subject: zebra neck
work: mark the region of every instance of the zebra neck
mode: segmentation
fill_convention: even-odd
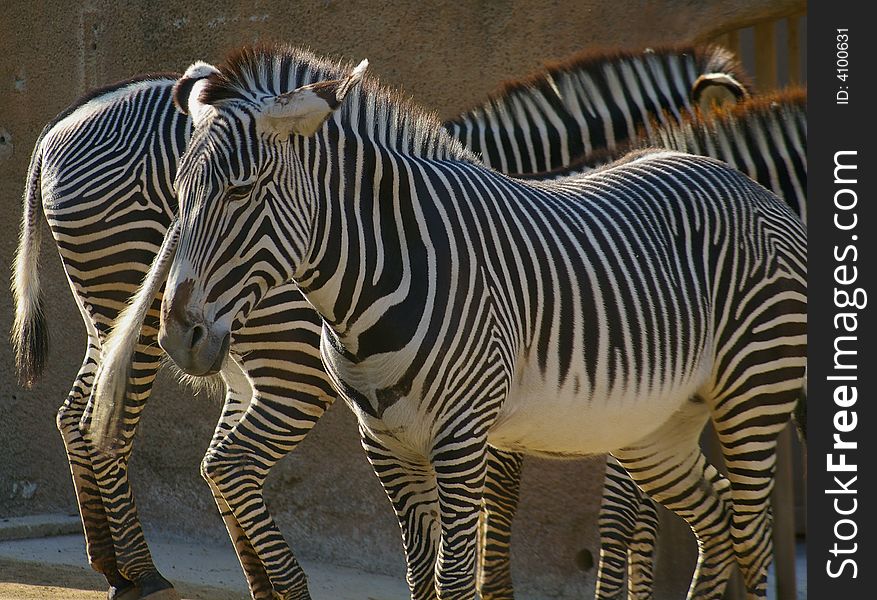
[[[417,196],[426,193],[423,169],[429,170],[430,160],[400,151],[350,131],[330,131],[322,141],[333,143],[316,148],[305,148],[304,171],[316,175],[312,183],[315,205],[312,218],[308,253],[296,278],[299,287],[340,339],[359,347],[351,338],[387,311],[399,312],[396,319],[400,332],[416,328],[417,315],[422,314],[429,287],[423,280],[430,268],[426,226]],[[316,156],[331,157],[327,165],[312,167]]]

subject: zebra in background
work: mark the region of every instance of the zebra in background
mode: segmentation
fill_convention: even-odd
[[[191,133],[191,119],[175,110],[171,99],[178,75],[154,75],[123,82],[91,93],[47,125],[37,142],[29,170],[13,289],[17,308],[13,337],[22,383],[33,383],[45,365],[48,338],[38,277],[39,221],[44,211],[88,332],[85,357],[67,399],[58,412],[57,424],[65,444],[84,529],[89,564],[108,579],[110,600],[180,598],[171,585],[155,568],[142,531],[126,471],[136,427],[151,390],[163,354],[156,344],[159,304],[152,305],[129,374],[132,383],[121,415],[126,426],[116,430],[99,453],[80,430],[110,328],[152,263],[178,205],[172,187],[178,161]],[[273,465],[300,442],[336,397],[319,358],[320,326],[315,314],[292,283],[276,288],[259,303],[247,325],[236,329],[234,351],[247,357],[222,369],[227,392],[221,416],[201,467],[234,545],[254,598],[309,598],[306,578],[262,500],[262,483]],[[183,87],[193,87],[214,69],[202,63],[187,71]],[[270,415],[289,417],[283,424],[272,428]],[[266,344],[265,326],[270,327],[270,344]]]
[[[807,188],[807,147],[806,92],[800,88],[756,97],[729,107],[724,107],[715,113],[656,129],[639,143],[713,157],[728,163],[783,198],[806,224],[807,218],[806,192]]]
[[[643,130],[639,138],[613,151],[601,150],[580,158],[566,167],[549,172],[524,175],[519,177],[536,180],[555,179],[584,173],[623,157],[627,152],[653,147],[675,150],[712,157],[728,163],[778,195],[806,222],[807,151],[806,90],[797,88],[753,97],[730,106],[723,106],[714,112],[698,114],[678,122]]]
[[[84,415],[111,324],[141,280],[177,207],[170,187],[179,156],[189,137],[190,121],[172,109],[170,97],[175,75],[154,75],[135,79],[91,92],[47,125],[37,142],[30,166],[14,288],[18,310],[13,334],[22,382],[33,383],[45,365],[47,330],[42,314],[37,262],[41,197],[89,335],[86,355],[69,396],[58,413],[58,426],[64,439],[84,526],[89,563],[108,578],[111,598],[174,597],[169,582],[157,573],[141,530],[127,476],[127,463],[139,416],[149,396],[160,358],[154,343],[158,312],[152,310],[139,345],[134,387],[126,405],[125,428],[102,453],[87,447],[77,425]],[[249,318],[248,327],[236,331],[234,352],[247,358],[240,364],[246,376],[230,365],[224,373],[227,401],[201,468],[231,535],[254,598],[270,594],[272,589],[289,597],[307,597],[305,578],[261,499],[261,485],[272,465],[301,441],[334,397],[318,359],[319,320],[292,285],[273,291]],[[517,481],[494,486],[498,493],[487,497],[482,585],[497,597],[512,597],[508,550],[511,520],[517,501]],[[604,549],[623,553],[630,544],[618,534],[629,519],[608,470],[600,524]],[[186,96],[214,69],[204,63],[194,65],[180,82],[178,94]],[[263,533],[254,546],[242,528],[239,505],[255,506],[246,517]],[[275,410],[291,416],[292,422],[267,431],[260,417]],[[618,580],[624,573],[611,570],[621,564],[601,561],[597,579]],[[489,479],[507,467],[508,458],[497,453],[490,456]],[[645,532],[655,528],[658,522],[639,506]],[[272,348],[266,349],[260,327],[274,330]],[[103,428],[111,418],[99,415],[92,427]],[[650,589],[650,576],[629,583]],[[257,449],[254,457],[239,452],[242,445]],[[107,430],[92,434],[106,446]],[[625,502],[652,502],[640,494]],[[253,492],[239,493],[243,483]]]
[[[650,132],[653,121],[661,125],[679,121],[684,115],[693,113],[695,102],[725,102],[739,100],[748,93],[748,79],[734,55],[723,47],[708,45],[613,53],[581,53],[523,79],[506,83],[488,101],[444,124],[451,135],[481,157],[486,166],[508,174],[515,175],[548,171],[566,166],[579,157],[601,149],[612,150],[635,137],[640,126]]]
[[[786,423],[803,383],[806,360],[806,234],[800,220],[773,195],[721,162],[672,152],[644,152],[589,175],[536,184],[512,180],[484,167],[413,104],[362,78],[364,63],[352,71],[288,48],[244,47],[187,104],[197,123],[174,184],[180,200],[180,235],[162,303],[160,344],[184,370],[196,374],[224,359],[231,330],[273,286],[292,278],[324,319],[320,353],[334,385],[357,416],[366,452],[400,519],[412,598],[472,598],[475,593],[475,538],[484,487],[488,444],[513,451],[565,457],[611,451],[640,487],[687,521],[701,542],[689,598],[720,598],[734,562],[741,567],[750,598],[763,598],[771,554],[769,501],[776,436]],[[705,461],[698,444],[700,430],[712,418],[730,471],[727,480]]]

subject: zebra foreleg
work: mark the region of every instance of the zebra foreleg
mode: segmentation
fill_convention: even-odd
[[[160,365],[161,351],[156,344],[148,345],[138,344],[132,363],[130,384],[126,393],[123,427],[117,448],[118,452],[110,456],[92,451],[95,478],[102,497],[113,542],[118,569],[125,578],[136,585],[142,600],[177,600],[181,598],[170,582],[159,573],[155,566],[145,539],[128,478],[128,463],[133,447],[133,440],[142,411],[151,393],[153,384]]]
[[[654,499],[684,519],[692,529],[698,541],[698,560],[687,596],[689,600],[720,600],[734,565],[734,551],[731,535],[731,508],[727,482],[712,465],[708,464],[699,447],[699,437],[708,416],[708,407],[701,401],[696,399],[689,402],[660,428],[636,445],[613,453],[635,482]]]
[[[86,552],[90,566],[105,577],[109,586],[107,600],[134,600],[139,594],[133,583],[124,577],[118,569],[112,537],[100,491],[95,486],[95,476],[89,447],[82,435],[79,425],[90,395],[100,355],[99,346],[94,335],[89,335],[86,356],[75,379],[68,397],[57,413],[56,423],[63,440],[72,477],[85,537]]]
[[[440,536],[439,525],[439,506],[435,475],[429,463],[413,457],[403,459],[396,453],[392,452],[360,428],[361,440],[368,459],[388,496],[399,521],[407,566],[406,577],[412,600],[437,600],[435,580],[437,551]],[[474,598],[474,590],[467,600]]]
[[[510,563],[510,550],[512,523],[517,510],[520,488],[520,481],[523,458],[523,454],[506,452],[488,446],[486,479],[485,480],[483,504],[479,526],[479,555],[478,587],[482,600],[510,600],[514,597]]]
[[[436,586],[439,600],[470,600],[475,597],[477,534],[479,514],[481,510],[487,465],[487,446],[485,436],[463,441],[458,436],[450,434],[447,443],[440,441],[432,453],[431,462],[436,475],[441,529],[441,535],[436,564]]]
[[[306,576],[268,510],[263,497],[264,482],[271,468],[298,445],[329,406],[331,399],[304,394],[293,394],[289,391],[275,402],[252,388],[240,367],[230,365],[222,372],[228,388],[227,404],[210,447],[202,463],[202,474],[211,487],[248,581],[253,599],[306,600],[310,599]],[[278,423],[276,416],[280,414],[295,416]]]

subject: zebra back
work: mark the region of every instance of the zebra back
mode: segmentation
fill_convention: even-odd
[[[28,171],[23,202],[23,214],[15,262],[12,289],[16,305],[16,315],[11,334],[19,379],[23,385],[30,386],[39,378],[48,358],[48,328],[44,314],[39,272],[40,224],[45,208],[50,226],[59,238],[59,250],[79,248],[84,256],[100,250],[98,238],[108,237],[105,232],[107,224],[94,216],[101,209],[89,203],[108,193],[103,184],[110,180],[111,195],[115,191],[116,179],[124,170],[116,167],[131,155],[112,141],[135,139],[138,131],[157,129],[161,124],[174,129],[178,120],[169,104],[162,112],[161,96],[180,75],[169,73],[153,73],[142,75],[89,91],[61,112],[44,127],[35,144]],[[80,205],[91,206],[83,222],[70,222],[68,208]],[[76,274],[81,273],[80,267],[90,259],[74,262],[75,269],[68,272],[74,285],[81,283]],[[115,200],[131,199],[124,191],[113,197],[105,196],[101,200],[106,207]],[[164,201],[158,200],[158,208],[173,202],[172,211],[177,210],[169,191]],[[150,182],[135,179],[129,182],[128,191]],[[94,160],[92,152],[101,153],[107,161]],[[180,142],[172,159],[173,164],[183,148]],[[96,142],[92,144],[75,143],[84,139]],[[149,154],[141,152],[135,159]]]
[[[800,88],[758,97],[729,108],[719,108],[714,116],[701,116],[654,130],[644,138],[640,145],[650,145],[713,157],[728,163],[780,196],[806,222],[807,159],[806,154],[807,125],[806,116],[806,92]]]
[[[582,174],[617,160],[632,151],[657,147],[717,158],[733,166],[778,195],[806,222],[806,205],[807,173],[806,150],[807,127],[806,116],[806,92],[801,89],[791,89],[769,95],[759,96],[730,107],[719,108],[708,116],[698,113],[678,123],[669,123],[659,127],[656,120],[649,130],[642,129],[637,140],[612,150],[602,149],[579,158],[567,167],[544,173],[529,174],[520,177],[533,180],[554,179]]]
[[[480,154],[485,164],[505,173],[518,174],[549,171],[567,165],[577,157],[602,148],[613,149],[634,137],[641,126],[649,127],[653,118],[663,123],[677,121],[694,111],[690,93],[696,81],[705,74],[725,74],[745,86],[749,82],[733,54],[718,46],[690,46],[633,52],[581,53],[523,79],[507,83],[484,103],[445,123],[446,128],[469,149]]]

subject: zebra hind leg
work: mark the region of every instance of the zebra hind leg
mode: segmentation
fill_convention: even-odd
[[[259,391],[261,381],[257,376],[252,387],[241,368],[235,363],[229,363],[223,372],[229,398],[236,399],[236,409],[228,405],[217,427],[213,442],[202,463],[202,474],[211,486],[247,577],[254,598],[279,598],[283,600],[306,600],[310,598],[306,576],[268,510],[263,493],[265,481],[271,469],[280,459],[293,450],[310,431],[334,399],[323,392],[306,393],[299,389],[295,392],[288,388],[280,398]],[[286,377],[296,378],[298,373],[291,365],[284,372]],[[278,420],[276,415],[288,415],[288,419]],[[277,380],[273,379],[273,391],[277,391]]]
[[[636,498],[639,505],[634,532],[628,546],[628,600],[649,600],[653,597],[655,552],[659,525],[659,517],[656,504],[650,498],[637,488]]]
[[[638,487],[613,457],[607,457],[603,491],[598,523],[600,535],[600,557],[598,567],[595,597],[599,600],[620,600],[624,591],[624,578],[627,571],[627,598],[631,600],[647,600],[652,597],[653,583],[653,557],[658,518],[654,503]]]
[[[67,399],[57,412],[56,423],[64,444],[75,490],[77,502],[85,536],[86,552],[90,566],[105,577],[109,585],[108,600],[134,600],[140,593],[131,581],[125,578],[118,569],[112,537],[100,490],[96,487],[91,454],[89,447],[80,430],[79,424],[90,395],[100,355],[99,345],[94,335],[90,334],[85,358],[76,377]]]
[[[661,504],[684,519],[694,532],[698,543],[698,560],[687,596],[689,600],[721,600],[734,565],[734,550],[731,535],[731,507],[728,483],[706,459],[699,448],[699,437],[710,411],[702,400],[695,398],[690,401],[666,423],[653,433],[635,445],[612,453],[638,486]]]
[[[595,595],[596,600],[620,600],[624,589],[624,580],[627,561],[627,549],[635,527],[636,514],[635,499],[638,489],[622,467],[612,457],[608,457],[606,465],[601,503],[598,519],[598,526],[600,538],[600,550]]]
[[[128,476],[128,463],[133,447],[133,440],[140,417],[150,395],[160,364],[161,351],[156,344],[145,344],[141,342],[138,346],[132,362],[131,381],[126,394],[124,428],[117,452],[111,455],[100,454],[91,450],[95,479],[103,497],[103,503],[112,537],[118,569],[125,578],[136,585],[141,600],[178,600],[180,596],[169,581],[159,573],[153,562],[140,522]]]
[[[787,425],[805,385],[807,350],[806,319],[806,291],[802,274],[789,275],[777,270],[775,285],[764,286],[733,307],[736,314],[747,315],[728,328],[727,340],[718,339],[719,347],[729,349],[715,361],[721,368],[711,377],[715,387],[706,394],[727,471],[732,501],[732,534],[736,560],[741,570],[746,588],[747,599],[764,599],[767,595],[767,569],[773,557],[770,495],[774,485],[777,437]],[[800,257],[791,257],[784,265],[800,264]]]
[[[762,599],[767,597],[767,570],[773,556],[772,537],[772,517],[770,497],[774,482],[777,437],[784,427],[797,399],[799,390],[789,389],[768,394],[762,392],[759,399],[743,394],[742,400],[746,405],[759,407],[764,411],[750,435],[741,435],[739,411],[734,411],[726,421],[724,417],[734,403],[720,404],[715,414],[714,422],[727,468],[733,507],[732,532],[736,557],[742,571],[748,599]],[[758,386],[763,390],[768,388],[761,380]]]
[[[479,548],[480,552],[477,584],[482,600],[512,600],[514,596],[510,564],[510,550],[512,523],[517,510],[520,488],[520,481],[523,458],[521,454],[502,451],[488,446],[487,467],[484,491],[483,507],[479,524]]]

